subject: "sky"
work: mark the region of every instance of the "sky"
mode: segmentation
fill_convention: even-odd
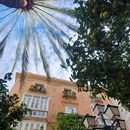
[[[15,53],[18,43],[20,37],[20,33],[22,22],[22,15],[21,17],[18,21],[16,26],[15,26],[6,42],[4,52],[1,59],[0,60],[0,78],[2,78],[6,73],[11,72],[11,71],[15,57]],[[52,77],[55,77],[63,79],[69,80],[70,75],[71,73],[70,69],[66,70],[62,68],[60,64],[61,64],[57,56],[54,51],[50,45],[46,35],[45,32],[43,33],[41,28],[40,27],[38,21],[37,24],[37,29],[42,42],[46,49],[47,53],[47,59],[49,60],[50,68],[50,72]],[[8,7],[6,7],[2,5],[0,5],[0,41],[2,41],[3,37],[7,34],[15,21],[15,19],[13,22],[13,17],[18,14],[17,13],[11,14],[7,16],[4,20],[1,20],[1,18],[5,16],[10,12],[14,10],[12,9],[1,11],[2,10]],[[34,73],[42,75],[45,75],[40,58],[38,60],[38,64],[37,71],[33,60],[34,56],[33,47],[33,44],[30,44],[29,57],[28,73],[29,72]],[[51,3],[52,4],[62,8],[63,7],[73,8],[73,4],[72,0],[68,1],[70,0],[63,1],[65,0],[49,0]],[[21,62],[20,59],[13,73],[12,79],[13,80],[8,83],[9,87],[10,90],[13,85],[15,80],[15,76],[16,72],[21,72]],[[67,15],[62,15],[58,13],[52,12],[52,15],[65,19],[66,22],[69,22],[73,24],[76,24],[76,20],[66,16]],[[61,23],[61,27],[68,35],[73,36],[75,33],[71,31],[62,24]],[[1,30],[4,24],[6,23],[9,22],[9,26],[2,31]],[[67,56],[64,52],[63,49],[60,49],[63,57],[67,58]],[[62,37],[66,40],[62,35],[61,33],[57,31],[57,34]],[[30,19],[28,18],[29,19],[28,22],[29,22],[28,26],[30,27]],[[24,34],[24,29],[23,32]],[[30,38],[31,40],[31,35]]]

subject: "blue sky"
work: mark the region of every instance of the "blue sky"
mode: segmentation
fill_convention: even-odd
[[[7,41],[6,47],[5,48],[4,53],[0,62],[0,77],[3,77],[5,73],[10,72],[12,68],[15,56],[15,52],[18,42],[20,33],[19,30],[21,30],[21,19],[19,19],[17,26],[14,28],[10,36]],[[60,64],[61,64],[58,58],[54,52],[54,51],[48,42],[48,40],[45,33],[39,33],[40,37],[42,37],[42,42],[44,42],[44,47],[45,45],[48,53],[47,58],[49,59],[51,76],[54,77],[65,79],[67,79],[68,81],[70,74],[70,70],[65,71],[67,70],[61,68]],[[38,67],[38,68],[36,71],[35,65],[33,61],[34,54],[33,51],[33,47],[34,46],[30,45],[31,48],[29,54],[30,58],[29,61],[30,63],[28,67],[28,72],[35,73],[42,75],[45,75],[45,73],[43,70],[42,64],[39,58]],[[59,0],[49,0],[55,4],[56,6],[65,7],[73,7],[73,3],[72,0],[68,1],[70,0],[64,1],[65,0],[60,0],[60,2],[56,2]],[[14,82],[15,78],[15,73],[17,72],[21,72],[21,62],[19,61],[16,68],[15,69],[13,75],[13,79],[9,84],[9,89],[11,88]],[[57,14],[54,16],[58,16],[66,20],[67,22],[76,23],[76,20],[70,18],[70,17],[59,15],[61,14]],[[11,27],[11,23],[5,30],[0,33],[0,42],[5,35]],[[3,24],[4,24],[15,15],[15,13],[13,14],[8,16],[5,20],[6,21],[0,21],[0,27],[1,29]],[[71,36],[75,35],[73,34],[75,33],[69,30],[65,26],[61,25],[64,30]],[[1,18],[7,14],[8,12],[13,10],[14,9],[10,9],[10,10],[2,12],[0,12],[0,18]],[[0,10],[7,8],[5,6],[1,5],[0,6]],[[62,49],[61,49],[63,56],[67,58],[65,54]],[[39,32],[41,32],[40,29],[39,27]],[[58,32],[56,32],[60,34],[57,35],[60,35],[61,34]]]

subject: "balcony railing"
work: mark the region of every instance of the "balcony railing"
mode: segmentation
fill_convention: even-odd
[[[64,89],[63,93],[63,97],[67,98],[71,98],[76,99],[76,93],[70,89]]]
[[[45,93],[46,93],[47,90],[46,89],[44,85],[42,84],[34,83],[36,84],[32,85],[31,84],[30,91],[34,92]]]
[[[33,110],[29,111],[26,115],[26,117],[35,117],[38,118],[36,117],[41,118],[47,118],[47,112],[46,111],[42,111]]]

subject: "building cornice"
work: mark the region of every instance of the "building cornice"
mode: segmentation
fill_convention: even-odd
[[[28,80],[35,80],[44,81],[52,83],[60,84],[64,85],[62,84],[71,86],[75,87],[75,86],[71,81],[55,78],[57,77],[52,77],[51,79],[47,79],[47,77],[45,76],[40,75],[36,74],[29,73],[25,73],[25,78]],[[16,75],[16,79],[19,79],[20,77],[20,73],[17,72]]]

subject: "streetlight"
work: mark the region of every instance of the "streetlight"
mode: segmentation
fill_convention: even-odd
[[[125,120],[120,119],[116,119],[113,123],[112,125],[118,129],[116,130],[126,130],[126,127]]]
[[[98,104],[96,104],[93,109],[94,113],[97,115],[99,115],[104,112],[104,105]]]
[[[120,115],[118,107],[119,106],[107,105],[106,111],[105,108],[104,110],[105,106],[100,104],[96,104],[94,107],[93,112],[94,110],[95,115],[97,115],[97,117],[100,117],[101,121],[102,119],[103,124],[102,126],[95,121],[96,118],[97,120],[96,116],[87,115],[86,114],[83,120],[83,122],[85,126],[88,130],[126,130],[125,120],[119,119]]]
[[[83,120],[83,122],[86,128],[90,129],[91,130],[95,127],[95,116],[91,116],[86,114]]]
[[[119,106],[107,105],[107,107],[105,111],[106,116],[107,115],[112,119],[120,117],[120,115],[118,107]]]

